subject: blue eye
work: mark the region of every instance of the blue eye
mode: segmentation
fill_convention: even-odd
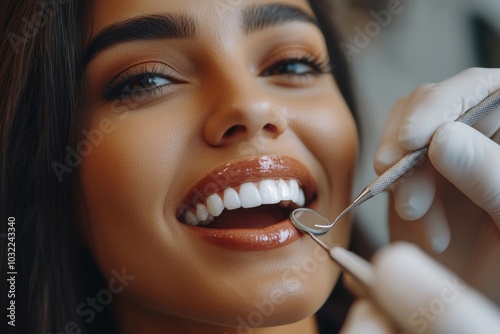
[[[110,101],[131,96],[136,97],[141,97],[145,95],[149,96],[153,96],[168,86],[174,84],[175,82],[167,77],[163,74],[159,73],[145,72],[146,73],[126,74],[110,83],[104,92],[103,95],[104,100]]]
[[[301,63],[297,63],[289,62],[291,63],[286,63],[280,64],[276,67],[275,72],[278,74],[292,74],[301,75],[311,73],[316,71],[309,65]]]
[[[130,93],[134,91],[141,90],[147,90],[154,89],[161,86],[173,83],[169,79],[159,76],[152,74],[146,74],[141,77],[134,78],[128,81],[124,87],[120,90],[124,93]]]
[[[301,58],[299,59],[288,59],[282,60],[278,62],[273,65],[268,69],[262,73],[263,76],[282,75],[291,75],[298,76],[313,75],[325,73],[328,73],[330,70],[328,63],[319,63],[313,59],[307,58]]]

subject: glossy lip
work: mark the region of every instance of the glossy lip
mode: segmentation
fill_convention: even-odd
[[[190,226],[185,225],[188,229],[209,243],[229,249],[241,251],[247,251],[266,250],[284,246],[300,238],[302,234],[293,225],[289,219],[261,229],[216,229]]]
[[[214,193],[219,193],[228,187],[233,187],[246,182],[256,182],[265,179],[281,178],[288,179],[294,178],[298,180],[304,192],[306,199],[306,206],[316,194],[316,185],[308,169],[299,161],[291,157],[274,155],[255,157],[225,164],[216,168],[195,184],[178,207],[176,215],[180,217],[187,208],[191,208]],[[192,232],[197,236],[208,242],[221,247],[239,251],[266,250],[284,246],[300,238],[302,234],[293,225],[288,218],[282,221],[264,228],[234,229],[216,229],[208,227],[196,227],[182,224],[188,231]]]

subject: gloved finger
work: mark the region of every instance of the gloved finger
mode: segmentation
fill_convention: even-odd
[[[500,161],[500,146],[471,127],[460,123],[450,123],[440,127],[434,136],[429,149],[429,157],[436,169],[467,196],[479,206],[489,213],[500,228],[500,175],[499,171]]]
[[[500,144],[500,108],[497,108],[481,119],[473,126],[476,129],[487,137],[493,139],[496,135],[499,139],[495,141]]]
[[[405,220],[410,221],[418,219],[426,213],[433,201],[435,192],[434,173],[428,162],[426,167],[420,166],[411,170],[391,188],[394,192],[395,204],[396,211],[401,218]],[[381,141],[380,147],[376,155],[375,164],[376,171],[380,174],[388,168],[408,152],[401,148],[397,140],[400,124],[408,111],[410,106],[420,99],[423,94],[434,86],[434,84],[427,84],[419,87],[411,94],[397,103],[388,119]]]
[[[432,136],[440,125],[453,121],[470,108],[476,105],[491,93],[500,88],[500,69],[473,68],[464,71],[434,86],[428,90],[411,106],[406,118],[403,121],[401,128],[399,132],[398,139],[402,147],[408,150],[412,150],[417,149],[429,144]]]
[[[428,251],[435,253],[442,253],[447,249],[451,241],[451,235],[450,226],[445,211],[445,206],[439,193],[435,198],[431,206],[425,215],[418,221],[418,226],[422,229],[423,240],[421,244]]]
[[[424,216],[417,220],[413,221],[405,221],[401,224],[401,218],[395,213],[395,209],[391,210],[389,217],[389,228],[391,240],[405,240],[416,244],[428,251],[436,254],[444,252],[448,247],[451,241],[451,232],[449,223],[445,213],[444,205],[440,197],[437,196],[429,209]]]
[[[451,272],[433,260],[416,247],[406,243],[397,243],[383,249],[376,254],[373,261],[374,267],[373,295],[377,302],[386,314],[402,328],[412,333],[500,333],[500,310],[491,302],[472,288],[466,285]]]
[[[408,152],[400,146],[398,140],[398,136],[401,124],[409,109],[409,106],[419,99],[422,94],[433,86],[435,84],[426,84],[419,87],[408,96],[399,100],[390,113],[383,130],[379,147],[375,156],[374,167],[377,174],[381,174],[405,155]]]
[[[417,220],[411,221],[405,221],[403,225],[399,220],[390,219],[389,227],[391,239],[396,240],[405,240],[413,242],[417,244],[429,252],[436,253],[443,253],[448,247],[451,240],[451,235],[450,226],[445,211],[445,207],[440,195],[436,195],[432,204],[422,217]]]
[[[413,168],[403,177],[398,180],[394,187],[394,201],[396,211],[401,218],[405,220],[412,221],[419,219],[428,211],[434,199],[435,192],[436,188],[434,178],[434,172],[431,164],[427,160],[421,165]]]
[[[344,325],[339,334],[357,334],[361,333],[380,334],[396,334],[391,321],[376,307],[369,301],[362,299],[356,301],[350,309]]]
[[[496,134],[492,136],[492,141],[497,142],[495,143],[500,144],[500,128],[496,133]]]

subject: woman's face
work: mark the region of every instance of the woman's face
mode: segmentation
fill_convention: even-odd
[[[91,39],[86,70],[86,123],[81,134],[87,145],[80,171],[86,243],[105,276],[111,279],[113,270],[124,272],[132,278],[123,290],[113,296],[121,325],[139,319],[179,324],[196,322],[233,326],[269,326],[295,322],[312,314],[325,302],[340,271],[310,238],[297,232],[286,218],[296,206],[311,206],[333,219],[349,201],[351,178],[357,147],[355,124],[329,71],[328,56],[324,39],[306,0],[231,0],[209,1],[182,0],[142,1],[107,0],[92,2]],[[349,225],[343,222],[325,237],[332,244],[347,245]]]

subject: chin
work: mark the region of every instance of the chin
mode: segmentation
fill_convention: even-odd
[[[330,295],[341,273],[322,249],[308,245],[301,254],[296,256],[294,260],[276,265],[280,272],[264,271],[258,274],[250,272],[245,273],[241,280],[224,281],[220,284],[211,288],[223,292],[218,295],[206,294],[196,302],[198,307],[193,314],[204,315],[198,321],[233,327],[268,327],[285,325],[295,323],[313,315],[321,308]],[[282,247],[283,252],[288,247],[293,247],[308,239],[304,238],[295,245]]]

